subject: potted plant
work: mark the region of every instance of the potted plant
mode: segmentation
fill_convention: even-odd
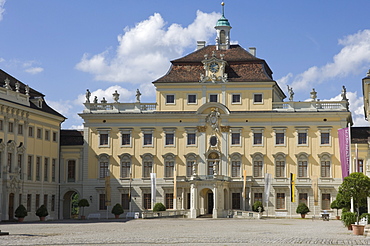
[[[29,214],[28,213],[25,207],[21,204],[20,204],[15,211],[15,217],[19,218],[18,219],[18,222],[23,222],[25,217]]]
[[[351,212],[343,212],[341,218],[341,219],[343,223],[348,229],[348,230],[352,230],[352,224],[354,224],[356,220],[356,214]]]
[[[309,208],[308,207],[305,203],[301,203],[297,206],[296,213],[297,213],[301,214],[301,218],[305,218],[306,214],[310,212]]]
[[[116,219],[118,219],[120,215],[124,213],[124,212],[123,208],[121,204],[118,203],[114,205],[112,209],[112,214],[114,214]]]
[[[84,211],[84,207],[89,207],[89,203],[87,199],[81,199],[80,201],[79,199],[78,206],[78,207],[83,208],[82,211],[81,219],[85,219]]]
[[[341,207],[339,205],[337,200],[335,200],[331,203],[330,207],[333,209],[336,209],[337,213],[336,218],[338,221],[340,218],[339,214],[338,216],[338,211]]]
[[[45,221],[45,217],[48,216],[48,211],[45,205],[41,205],[36,211],[36,215],[40,218],[40,221]]]
[[[356,214],[356,219],[357,223],[352,226],[354,235],[363,235],[364,230],[364,226],[359,225],[360,216],[359,215],[360,211],[360,207],[366,202],[366,198],[370,196],[370,178],[362,173],[356,172],[349,175],[349,176],[345,177],[343,183],[340,185],[338,194],[339,194],[347,201],[353,200],[357,213]]]
[[[154,205],[153,212],[155,212],[166,211],[166,207],[161,203],[157,203]],[[160,216],[160,213],[158,213],[158,216]]]
[[[261,213],[264,212],[264,208],[262,203],[261,201],[258,201],[254,202],[254,203],[252,207],[252,210],[255,212]]]

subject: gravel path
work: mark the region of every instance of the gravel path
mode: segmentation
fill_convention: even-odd
[[[327,245],[370,245],[370,237],[356,236],[346,229],[340,221],[333,220],[328,221],[305,219],[264,219],[260,220],[238,219],[139,219],[127,221],[122,220],[60,221],[17,223],[6,223],[0,224],[0,230],[10,232],[9,236],[0,236],[0,245],[238,245]]]

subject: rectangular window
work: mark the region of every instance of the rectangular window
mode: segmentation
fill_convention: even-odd
[[[19,135],[23,135],[23,126],[24,125],[20,124],[18,126],[18,133]]]
[[[166,161],[165,164],[165,177],[173,177],[174,175],[174,162],[172,161]]]
[[[129,178],[130,176],[130,170],[131,162],[127,161],[122,161],[121,164],[121,178]]]
[[[23,158],[22,154],[18,154],[17,164],[19,172],[20,178],[21,179],[23,179],[22,170],[23,172],[23,168],[22,164],[23,160],[22,156]]]
[[[253,171],[254,177],[262,177],[262,172],[263,166],[262,161],[254,161]]]
[[[9,122],[8,127],[8,132],[13,132],[14,130],[14,123],[13,122]]]
[[[54,142],[57,142],[58,138],[57,137],[57,132],[53,132],[52,134],[52,138]]]
[[[363,166],[364,161],[361,159],[359,159],[358,162],[358,172],[362,172],[363,174],[364,170],[364,164]]]
[[[121,194],[121,202],[123,209],[127,211],[128,209],[129,211],[129,203],[130,201],[129,194]]]
[[[44,201],[43,203],[47,208],[48,204],[48,195],[46,194],[44,194]]]
[[[285,134],[283,133],[276,133],[275,136],[275,144],[278,145],[284,145],[285,143]]]
[[[36,210],[40,207],[40,194],[36,194],[35,204]]]
[[[209,102],[218,102],[218,95],[216,94],[213,94],[209,95]]]
[[[262,103],[263,101],[263,95],[261,94],[254,94],[254,103]]]
[[[241,95],[239,94],[233,94],[232,97],[232,103],[236,103],[234,104],[239,103],[241,102]]]
[[[143,205],[144,209],[151,209],[151,193],[145,193],[143,196]]]
[[[32,167],[33,157],[29,155],[27,158],[27,178],[28,180],[32,180]]]
[[[48,141],[50,140],[50,131],[49,130],[45,130],[45,140]]]
[[[122,146],[130,146],[131,144],[131,134],[129,133],[122,133]]]
[[[299,193],[299,205],[300,203],[304,203],[304,204],[308,205],[308,194],[306,193]]]
[[[52,182],[55,182],[56,180],[56,159],[52,159]]]
[[[74,160],[70,160],[68,161],[68,165],[67,169],[68,167],[67,174],[68,172],[67,181],[70,182],[75,182],[76,180],[76,161]]]
[[[7,166],[8,164],[8,172],[11,173],[12,171],[12,164],[13,160],[12,162],[13,158],[12,153],[8,153]]]
[[[327,194],[323,193],[322,196],[322,210],[328,210],[332,209],[330,207],[330,194]]]
[[[299,132],[298,135],[298,145],[306,145],[307,143],[307,133],[303,132]]]
[[[0,130],[3,131],[3,120],[0,120]]]
[[[106,203],[105,194],[99,194],[99,210],[106,210],[107,208]]]
[[[32,197],[32,195],[31,194],[27,194],[27,212],[31,212]]]
[[[28,136],[30,137],[34,137],[34,128],[30,126],[28,129]]]
[[[239,193],[232,193],[232,209],[241,209],[241,205],[240,207],[241,201],[241,194]]]
[[[187,145],[196,145],[196,133],[187,133]]]
[[[329,145],[330,143],[330,133],[326,132],[328,133],[321,133],[321,145]]]
[[[196,95],[194,94],[189,94],[188,97],[188,104],[195,104],[196,102]]]
[[[108,162],[101,161],[100,164],[100,169],[99,176],[100,178],[104,178],[106,177],[109,170],[108,163]]]
[[[253,136],[253,145],[262,145],[262,133],[254,133]]]
[[[277,193],[276,204],[276,209],[285,209],[285,193]]]
[[[232,177],[240,177],[240,161],[232,161]]]
[[[152,146],[153,142],[152,141],[152,133],[144,133],[144,138],[143,142],[144,140],[143,145],[146,146]]]
[[[102,133],[98,136],[100,136],[99,145],[102,146],[108,146],[109,142],[109,134],[107,133]]]
[[[48,181],[49,167],[49,158],[44,158],[44,181]]]
[[[52,212],[55,211],[55,195],[52,195],[51,202],[51,210]]]
[[[321,177],[328,177],[332,176],[330,174],[330,161],[321,161]]]
[[[254,203],[257,202],[262,202],[263,201],[262,194],[263,193],[254,193]]]
[[[174,104],[175,102],[175,95],[166,95],[166,104]]]
[[[308,168],[307,161],[299,161],[298,164],[298,177],[302,178],[303,177],[308,177]]]
[[[40,139],[42,138],[42,129],[38,128],[37,129],[37,138]]]
[[[240,133],[231,133],[231,145],[240,145],[240,141],[241,143],[240,139],[241,135],[240,137]]]
[[[186,173],[187,177],[193,176],[192,175],[193,171],[193,167],[195,163],[195,161],[187,161],[187,166]]]
[[[143,174],[143,178],[149,178],[150,176],[151,171],[152,173],[152,162],[150,161],[145,161],[144,164]]]
[[[276,161],[276,177],[278,178],[285,177],[285,161]]]
[[[36,157],[36,181],[40,181],[41,179],[41,157]]]
[[[166,193],[166,199],[165,203],[166,209],[173,209],[173,202],[174,198],[173,197],[173,193]]]
[[[166,133],[165,136],[165,145],[168,146],[174,146],[174,133]]]
[[[208,173],[206,174],[211,175],[215,174],[214,173],[214,165],[216,164],[215,161],[208,161]]]

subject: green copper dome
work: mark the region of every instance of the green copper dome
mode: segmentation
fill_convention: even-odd
[[[230,24],[228,20],[228,18],[227,20],[223,14],[222,16],[217,22],[216,26],[230,26]]]

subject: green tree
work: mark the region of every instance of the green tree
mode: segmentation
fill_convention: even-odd
[[[71,204],[71,214],[74,215],[78,215],[79,213],[79,207],[78,205],[79,197],[78,193],[76,193],[72,195]]]
[[[89,203],[87,199],[82,199],[78,201],[78,207],[82,207],[83,208],[82,211],[82,216],[84,216],[84,207],[89,207]]]
[[[264,208],[262,202],[260,201],[256,201],[252,206],[252,210],[255,212],[264,212]],[[257,208],[261,207],[261,211],[259,211],[259,209]]]
[[[344,179],[343,183],[340,185],[338,194],[340,194],[345,201],[350,202],[351,198],[353,198],[354,206],[356,208],[357,212],[357,222],[359,222],[359,219],[360,207],[367,204],[363,202],[366,202],[367,197],[370,196],[370,178],[365,175],[362,173],[354,172],[356,173],[352,173]]]
[[[154,205],[153,212],[163,211],[166,211],[166,207],[161,203],[157,203]]]

